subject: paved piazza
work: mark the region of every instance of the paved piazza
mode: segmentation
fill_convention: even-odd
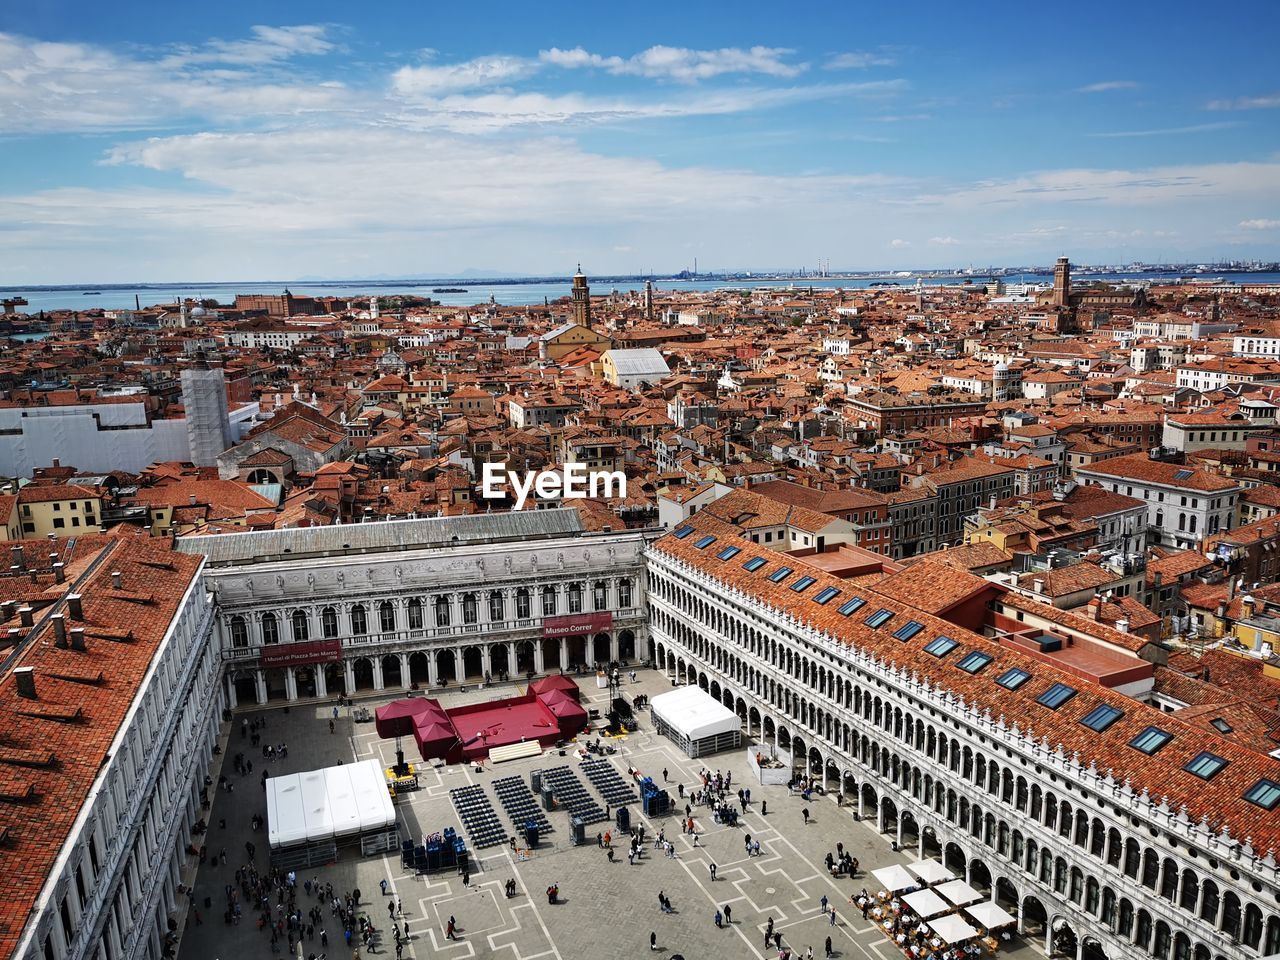
[[[629,763],[658,780],[666,767],[673,796],[680,781],[690,790],[703,766],[733,773],[733,788],[750,787],[753,802],[738,827],[721,826],[696,812],[700,846],[681,834],[677,816],[643,819],[638,803],[629,808],[651,839],[661,828],[676,843],[677,858],[669,861],[648,842],[641,860],[631,867],[619,843],[612,864],[593,839],[604,824],[589,826],[590,843],[578,848],[569,843],[569,815],[561,809],[548,814],[554,829],[529,859],[519,863],[508,846],[471,851],[474,865],[469,889],[452,870],[417,877],[402,868],[398,854],[364,858],[342,847],[336,865],[298,873],[299,901],[305,912],[313,902],[302,897],[302,880],[313,875],[342,892],[360,888],[363,907],[382,934],[376,955],[395,955],[380,879],[400,897],[412,938],[404,957],[500,957],[511,960],[650,957],[649,934],[657,933],[658,957],[679,953],[688,958],[777,957],[777,950],[763,950],[762,929],[770,916],[797,957],[810,945],[819,959],[830,934],[835,957],[884,960],[904,956],[846,900],[864,886],[877,889],[869,870],[915,858],[892,852],[889,839],[826,797],[808,802],[812,821],[805,826],[800,796],[751,781],[744,749],[692,761],[652,730],[645,710],[640,713],[640,731],[612,741],[619,751],[610,759],[624,776]],[[371,723],[353,723],[345,706],[331,735],[332,700],[281,708],[240,710],[223,742],[222,771],[235,783],[232,794],[211,788],[207,862],[196,874],[195,889],[201,924],[188,914],[179,960],[240,960],[272,956],[268,938],[249,909],[236,927],[223,924],[224,887],[246,860],[245,841],[256,844],[259,869],[268,862],[266,830],[250,831],[250,816],[267,814],[259,776],[265,762],[240,734],[240,717],[267,719],[263,743],[287,744],[289,757],[267,765],[275,775],[372,757],[394,763],[394,742],[379,739]],[[471,766],[419,767],[421,789],[396,800],[402,838],[461,826],[447,794],[451,788],[510,776],[577,761],[551,751],[537,757],[487,767],[478,775]],[[862,863],[857,879],[826,877],[822,861],[839,841]],[[446,691],[440,696],[446,707],[522,692],[524,686],[498,685],[488,690]],[[336,919],[326,924],[330,946],[321,948],[318,931],[301,953],[348,958]],[[672,688],[666,677],[644,670],[634,684],[624,681],[624,693],[656,695]],[[1017,937],[1000,956],[1043,957],[1042,942]],[[605,712],[608,692],[595,686],[594,677],[581,677],[585,705]],[[230,759],[239,751],[254,761],[251,775],[235,775]],[[713,925],[717,906],[731,905],[732,925],[722,930]],[[747,859],[743,847],[744,831],[761,842],[762,856]],[[824,893],[839,909],[834,929],[818,905]],[[448,916],[456,917],[460,939],[451,943],[443,937]],[[548,906],[544,889],[559,883],[563,903]],[[659,890],[670,899],[676,913],[663,915],[658,906]],[[356,701],[371,710],[394,697],[385,695]],[[505,826],[511,825],[491,788],[486,793]],[[502,888],[514,876],[518,895],[507,900]],[[223,848],[228,856],[225,867],[214,859]],[[717,880],[710,881],[709,863],[717,864]],[[760,799],[767,800],[767,817],[760,816]]]

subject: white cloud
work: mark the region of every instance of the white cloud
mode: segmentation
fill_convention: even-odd
[[[911,242],[903,239],[893,239],[888,246],[895,249],[901,249],[911,247]]]
[[[31,134],[53,132],[159,128],[181,118],[202,117],[240,122],[322,110],[339,111],[351,106],[351,97],[340,83],[313,83],[256,69],[216,70],[191,69],[189,53],[156,61],[128,58],[98,46],[76,43],[49,43],[0,32],[0,133]],[[285,49],[316,49],[329,42],[316,35],[289,33],[286,38],[269,41],[263,37],[245,43],[270,44],[270,53],[259,51],[257,63],[279,60]],[[241,52],[241,63],[248,63],[252,54]]]
[[[1080,93],[1097,93],[1131,89],[1137,88],[1139,84],[1133,81],[1123,80],[1113,80],[1098,82],[1077,88],[1073,92]]]
[[[528,77],[538,69],[538,63],[519,57],[495,55],[482,57],[456,64],[429,64],[401,67],[392,76],[392,85],[395,91],[404,95],[438,95],[500,85]]]
[[[1214,110],[1236,110],[1267,109],[1280,107],[1280,93],[1269,95],[1213,100],[1206,105],[1207,109]]]
[[[831,70],[854,69],[864,69],[875,66],[891,66],[897,62],[894,58],[880,53],[864,52],[844,52],[830,57],[824,65],[825,69]]]
[[[690,83],[732,73],[760,74],[786,78],[795,77],[807,69],[807,64],[791,64],[783,61],[795,50],[760,46],[703,50],[656,45],[628,58],[591,53],[580,47],[569,49],[552,48],[540,52],[539,57],[543,62],[568,69],[594,68],[620,75],[632,75]]]
[[[1178,127],[1094,133],[1086,135],[1095,138],[1133,138],[1155,136],[1190,134],[1220,130],[1239,126],[1239,122],[1231,121],[1222,121]]]
[[[160,61],[162,66],[178,66],[202,63],[218,63],[236,65],[260,65],[276,63],[298,56],[313,56],[326,54],[335,50],[337,46],[327,38],[328,29],[325,25],[314,24],[278,27],[259,25],[251,27],[252,38],[239,40],[211,40],[202,48],[187,48]]]
[[[951,236],[936,236],[930,238],[930,243],[935,245],[948,246],[954,246],[959,245],[960,241]]]
[[[1270,230],[1280,228],[1280,220],[1274,219],[1255,218],[1240,221],[1239,227],[1250,230]]]

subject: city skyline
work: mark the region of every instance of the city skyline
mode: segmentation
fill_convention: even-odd
[[[268,18],[243,3],[161,17],[143,3],[116,12],[68,3],[11,13],[0,36],[0,126],[7,141],[0,284],[256,277],[459,276],[470,270],[559,276],[577,259],[597,275],[676,270],[698,258],[706,268],[761,269],[829,261],[835,270],[1048,262],[1065,252],[1078,262],[1272,260],[1280,237],[1280,82],[1264,44],[1277,15],[1259,3],[1247,12],[1249,31],[1198,32],[1186,4],[1128,30],[1109,29],[1111,9],[1089,4],[1039,18],[994,5],[984,23],[938,20],[927,6],[907,17],[819,8],[813,18],[777,22],[741,7],[732,19],[676,7],[598,17],[588,7],[509,8],[483,19],[461,11],[359,10],[324,2]]]

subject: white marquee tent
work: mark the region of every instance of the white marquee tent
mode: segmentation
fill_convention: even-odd
[[[951,914],[928,921],[927,925],[945,943],[952,945],[974,937],[978,935],[978,931],[969,925],[964,919],[957,915]]]
[[[982,900],[982,895],[962,880],[957,879],[942,884],[935,888],[938,893],[952,903],[961,906]]]
[[[907,869],[925,883],[931,885],[954,879],[954,875],[940,862],[932,860],[923,860],[907,865]]]
[[[953,908],[929,889],[925,889],[905,894],[902,899],[922,918],[926,920],[950,912]]]
[[[741,722],[737,715],[696,686],[690,685],[656,696],[650,701],[651,711],[657,730],[680,745],[691,758],[739,746],[741,733]]]
[[[919,885],[918,881],[900,865],[894,864],[887,867],[873,871],[873,875],[880,884],[888,891],[895,892]]]
[[[965,907],[965,911],[975,923],[988,929],[997,928],[1016,922],[1016,918],[1011,915],[996,903],[989,901]]]
[[[339,839],[395,827],[396,813],[378,760],[371,760],[271,778],[267,782],[268,835],[271,848],[276,849]]]

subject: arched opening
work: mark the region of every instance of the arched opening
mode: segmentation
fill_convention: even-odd
[[[374,689],[373,665],[371,659],[362,657],[356,660],[353,665],[353,674],[355,687],[357,691]]]
[[[637,658],[635,633],[631,630],[627,629],[619,632],[618,636],[619,654],[619,658],[625,663],[633,660]]]
[[[410,685],[429,686],[429,655],[421,650],[410,654],[409,661],[409,673]]]
[[[230,626],[231,642],[233,647],[242,648],[248,646],[248,633],[246,619],[242,616],[236,615],[230,618]]]
[[[363,636],[368,634],[368,620],[366,608],[360,604],[356,604],[351,608],[350,615],[352,634],[355,636]]]
[[[341,694],[345,695],[351,691],[346,690],[345,672],[341,663],[328,663],[324,669],[325,682],[328,695],[335,696]]]
[[[388,655],[381,658],[381,664],[384,687],[399,687],[403,685],[400,656],[394,655]]]
[[[279,667],[275,668],[269,668],[263,671],[267,689],[267,697],[269,701],[282,700],[287,699],[287,692],[285,668]]]
[[[294,679],[298,698],[311,698],[316,696],[316,674],[314,666],[294,667]]]
[[[568,638],[567,646],[570,670],[580,670],[586,665],[586,651],[588,639],[584,634]]]
[[[1081,960],[1108,960],[1107,956],[1100,942],[1095,938],[1086,936],[1081,943]]]
[[[823,777],[824,787],[827,791],[838,791],[840,783],[840,771],[834,761],[828,758],[825,765]]]
[[[888,797],[884,797],[881,802],[881,831],[891,836],[896,836],[898,821],[898,812],[897,807],[893,800]]]
[[[463,649],[463,665],[464,677],[468,680],[480,680],[484,675],[482,650],[475,646],[470,646]]]
[[[593,661],[596,666],[603,666],[611,663],[611,638],[607,632],[602,632],[595,635],[593,642]]]
[[[257,688],[255,676],[251,673],[237,672],[232,679],[236,699],[239,704],[251,704],[257,702]]]
[[[534,673],[535,661],[535,649],[533,641],[526,640],[516,643],[516,659],[515,672],[519,674],[529,676]]]
[[[991,874],[987,865],[981,859],[975,858],[969,863],[969,885],[985,895],[989,895],[991,890]]]
[[[454,651],[449,648],[436,652],[436,675],[441,686],[454,681],[456,677],[456,659]]]
[[[510,666],[508,662],[509,652],[506,644],[494,644],[489,647],[490,667],[491,680],[505,680],[510,671]]]
[[[262,635],[264,644],[274,644],[279,642],[279,624],[275,614],[271,612],[267,612],[262,615],[261,623]]]
[[[1022,911],[1022,932],[1029,936],[1043,936],[1047,926],[1047,916],[1045,908],[1041,901],[1033,896],[1028,896],[1023,900]]]
[[[747,730],[749,735],[758,738],[762,735],[760,712],[753,706],[748,709],[747,718]]]
[[[996,880],[995,891],[995,902],[1008,912],[1016,914],[1018,899],[1018,890],[1008,878],[1001,877]]]
[[[958,877],[963,878],[966,873],[967,858],[963,850],[953,842],[948,842],[945,847],[943,864]]]
[[[567,664],[561,661],[561,646],[559,640],[544,638],[539,641],[542,647],[542,655],[545,673],[567,669]]]
[[[309,624],[307,615],[305,611],[300,609],[293,612],[291,618],[292,629],[291,634],[293,642],[303,642],[309,640]]]
[[[334,639],[338,637],[339,633],[337,613],[335,608],[331,606],[327,606],[321,610],[321,619],[322,637],[326,639]]]

